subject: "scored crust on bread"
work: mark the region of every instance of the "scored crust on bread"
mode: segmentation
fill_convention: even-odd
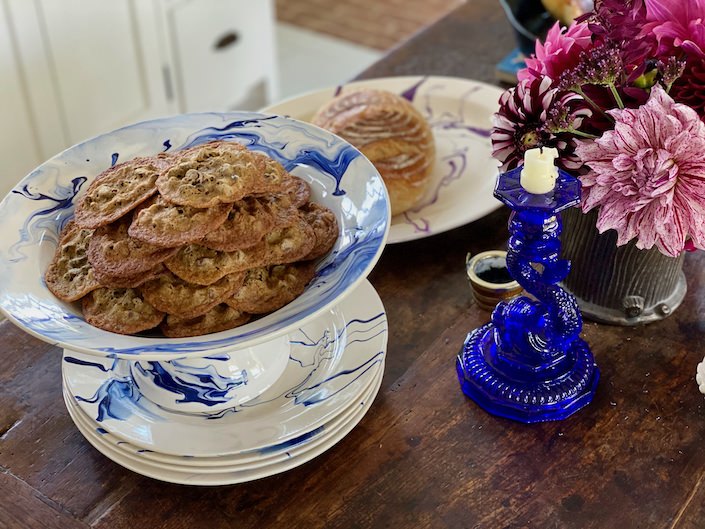
[[[172,164],[172,156],[163,153],[153,157],[139,157],[116,165],[103,172],[93,181],[77,204],[74,214],[74,221],[80,226],[86,228],[97,228],[115,221],[136,207],[156,192],[155,183],[160,173]]]
[[[372,162],[382,177],[389,193],[393,216],[401,213],[416,204],[423,196],[429,184],[435,157],[435,145],[432,132],[427,121],[410,102],[398,95],[384,90],[357,89],[338,96],[323,106],[312,119],[312,123],[337,134],[357,148]]]

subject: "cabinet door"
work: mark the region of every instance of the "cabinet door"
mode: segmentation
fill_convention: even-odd
[[[264,106],[273,95],[275,54],[274,37],[274,14],[271,0],[192,0],[187,2],[176,2],[167,7],[168,32],[175,61],[177,90],[180,110],[184,112],[248,109]]]
[[[42,31],[54,93],[62,120],[67,142],[71,144],[127,124],[169,113],[170,108],[164,84],[162,62],[156,40],[156,24],[152,2],[145,0],[40,0],[35,3],[36,19]]]

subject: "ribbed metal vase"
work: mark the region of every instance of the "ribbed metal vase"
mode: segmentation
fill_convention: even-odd
[[[563,230],[561,238],[563,258],[571,260],[571,271],[562,285],[577,298],[584,317],[595,321],[620,325],[638,325],[663,319],[672,313],[681,303],[686,293],[686,279],[682,270],[684,254],[676,258],[663,255],[658,249],[639,250],[633,241],[619,248],[616,243],[617,235],[613,229],[601,234],[596,229],[597,211],[593,210],[584,215],[579,208],[571,208],[562,212]]]

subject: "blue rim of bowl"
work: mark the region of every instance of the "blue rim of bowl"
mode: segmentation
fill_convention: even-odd
[[[144,360],[185,358],[235,347],[246,347],[268,341],[318,316],[335,304],[367,277],[383,251],[390,227],[390,211],[388,195],[378,171],[359,151],[337,136],[310,124],[286,117],[250,112],[216,112],[180,115],[137,123],[101,135],[78,144],[53,157],[26,176],[0,203],[0,229],[6,234],[0,244],[0,311],[29,334],[60,347],[93,355]],[[111,165],[136,156],[170,152],[207,142],[213,139],[237,141],[277,159],[288,170],[310,182],[315,200],[333,209],[341,226],[341,234],[332,251],[316,263],[316,276],[302,296],[282,309],[236,329],[197,337],[176,339],[120,335],[92,327],[84,321],[75,305],[60,302],[47,289],[41,276],[54,253],[60,229],[72,216],[75,199],[97,174]]]

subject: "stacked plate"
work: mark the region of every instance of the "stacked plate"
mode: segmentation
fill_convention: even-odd
[[[206,485],[234,484],[273,475],[305,463],[333,446],[352,430],[370,408],[381,384],[387,341],[387,320],[381,300],[369,282],[365,281],[334,307],[290,333],[290,357],[283,374],[269,389],[254,399],[221,412],[209,414],[186,414],[167,410],[148,400],[139,391],[130,374],[130,361],[92,356],[65,349],[62,366],[64,397],[69,413],[79,430],[96,449],[120,465],[146,476],[175,483]]]
[[[246,112],[185,114],[135,124],[89,139],[53,157],[24,178],[0,203],[0,266],[0,312],[34,336],[64,348],[63,370],[64,394],[69,413],[89,442],[114,461],[141,474],[172,482],[211,485],[235,483],[271,475],[304,463],[334,445],[358,423],[373,401],[382,378],[387,338],[387,320],[381,301],[366,278],[382,253],[390,228],[390,204],[382,178],[371,162],[344,140],[310,124],[275,115]],[[271,157],[309,184],[312,200],[330,209],[336,217],[340,234],[333,248],[315,262],[317,272],[302,294],[283,307],[231,330],[183,338],[115,334],[90,325],[82,316],[80,304],[60,302],[41,279],[57,246],[60,231],[72,217],[76,198],[104,169],[124,160],[192,147],[213,140],[234,141]]]

